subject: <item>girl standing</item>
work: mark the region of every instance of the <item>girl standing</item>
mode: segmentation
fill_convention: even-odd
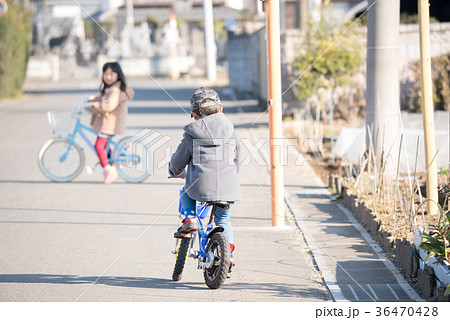
[[[110,62],[103,65],[102,82],[100,88],[100,95],[96,97],[92,97],[85,105],[86,109],[92,109],[92,113],[91,124],[93,128],[98,134],[95,147],[101,165],[104,169],[104,184],[110,184],[118,177],[117,169],[109,164],[106,146],[109,139],[116,134],[123,134],[126,126],[126,119],[128,111],[128,101],[133,99],[134,95],[134,91],[126,84],[125,77],[120,66],[117,62]]]

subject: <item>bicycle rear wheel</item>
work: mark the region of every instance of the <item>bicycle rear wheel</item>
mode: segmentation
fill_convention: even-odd
[[[223,284],[226,279],[230,265],[230,259],[231,255],[230,248],[228,241],[225,235],[221,232],[217,232],[212,235],[206,249],[206,252],[209,259],[211,259],[211,266],[204,269],[204,276],[205,282],[209,288],[213,289],[217,289]]]
[[[184,269],[185,261],[187,260],[187,256],[191,239],[192,238],[182,238],[180,242],[180,245],[177,251],[176,256],[176,261],[172,276],[173,281],[177,281],[181,280],[182,273]]]
[[[76,178],[83,170],[85,163],[85,156],[83,151],[74,143],[69,147],[70,140],[67,138],[56,138],[46,142],[41,148],[38,155],[38,161],[39,167],[43,174],[51,180],[57,182],[69,182]]]
[[[152,162],[151,152],[149,152],[148,147],[143,146],[140,142],[133,139],[133,137],[126,137],[119,141],[116,149],[114,150],[112,159],[115,164],[119,174],[125,181],[132,183],[141,183],[149,177],[149,168],[151,168]]]

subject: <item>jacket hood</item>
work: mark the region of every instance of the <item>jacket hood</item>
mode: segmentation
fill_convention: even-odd
[[[130,88],[132,87],[126,86],[126,88],[125,92],[129,100],[132,100],[134,96],[134,92],[133,89]]]
[[[192,136],[195,139],[200,139],[208,143],[213,144],[221,144],[227,139],[231,138],[234,132],[234,127],[227,117],[222,113],[218,113],[198,118],[195,122],[190,123],[183,128],[185,132]],[[218,139],[214,142],[213,139]]]
[[[126,94],[126,98],[128,100],[132,100],[135,94],[133,89],[127,85],[125,90],[124,93]],[[112,85],[111,86],[110,88],[115,87],[119,88],[120,90],[121,81],[118,81]],[[125,99],[121,99],[121,101],[125,100]]]

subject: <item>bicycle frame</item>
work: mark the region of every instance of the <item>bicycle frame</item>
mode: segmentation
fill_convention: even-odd
[[[77,116],[74,129],[72,133],[67,135],[60,134],[61,137],[66,137],[70,139],[68,147],[65,153],[61,157],[60,161],[65,161],[71,148],[74,143],[76,143],[83,149],[82,145],[76,142],[76,137],[78,133],[81,136],[85,142],[94,153],[96,152],[94,145],[86,135],[83,129],[97,136],[97,132],[91,128],[81,123],[81,117],[83,108],[80,106],[76,108],[75,112]],[[105,150],[109,150],[111,144],[115,148],[117,148],[117,143],[113,141],[110,136],[106,145]],[[109,161],[113,163],[119,161],[119,158],[109,158]],[[128,155],[126,155],[126,160],[128,160]],[[120,160],[124,160],[123,158]]]
[[[214,233],[223,231],[223,228],[218,226],[214,226],[213,222],[213,218],[216,210],[216,206],[217,205],[213,204],[211,209],[209,221],[206,226],[202,223],[199,212],[205,209],[207,206],[206,204],[202,204],[199,208],[197,206],[196,215],[198,222],[198,229],[196,232],[192,232],[190,236],[192,240],[190,244],[189,257],[196,259],[198,259],[198,270],[209,266],[207,265],[213,262],[213,257],[208,257],[208,254],[206,253],[206,249],[209,242],[209,237]],[[198,238],[199,250],[195,251],[193,248],[196,236]],[[178,238],[176,244],[178,244],[179,240]]]
[[[213,229],[213,225],[210,223],[207,224],[205,229],[205,227],[196,213],[198,221],[198,231],[197,229],[199,244],[199,250],[197,253],[197,259],[200,257],[205,257],[206,259],[206,247],[208,243],[208,238],[207,236],[209,232]],[[210,213],[213,214],[213,212]]]
[[[214,226],[213,222],[217,207],[229,209],[229,202],[225,201],[208,201],[203,203],[196,201],[194,213],[197,220],[197,230],[194,232],[188,232],[195,227],[186,225],[186,234],[180,227],[175,233],[176,243],[175,248],[172,252],[175,256],[175,266],[172,275],[172,280],[177,281],[181,280],[187,257],[198,259],[198,264],[197,269],[203,269],[203,275],[206,285],[211,289],[217,289],[223,284],[231,269],[232,265],[232,258],[229,244],[227,238],[224,234],[224,228],[221,226]],[[200,218],[206,218],[207,212],[203,210],[210,206],[212,206],[209,218],[209,222],[205,225]],[[183,188],[180,191],[180,202],[179,211],[183,214],[182,201],[181,203]],[[198,250],[193,249],[197,236],[199,245]],[[190,201],[186,201],[187,207],[195,204]]]
[[[78,176],[81,172],[86,160],[83,141],[84,140],[86,144],[95,154],[97,153],[90,134],[97,136],[98,134],[94,129],[87,125],[82,124],[81,120],[84,108],[84,104],[87,100],[83,99],[78,105],[73,108],[67,121],[62,121],[56,118],[52,112],[48,112],[47,116],[50,127],[56,136],[44,143],[38,154],[38,161],[39,167],[45,176],[54,181],[59,182],[67,182],[72,180]],[[152,158],[143,158],[141,154],[141,149],[137,150],[137,146],[142,146],[142,144],[138,139],[134,139],[135,134],[127,134],[114,141],[111,135],[105,142],[105,150],[107,153],[109,164],[114,164],[118,171],[118,173],[126,182],[137,183],[142,182],[149,177],[147,169],[152,165]],[[98,161],[93,168],[86,166],[89,175],[98,164]],[[137,166],[146,164],[146,171]],[[148,155],[151,149],[147,146],[145,146]],[[49,152],[47,153],[48,150],[58,150]],[[75,156],[71,157],[74,152]],[[66,170],[74,170],[71,172]]]

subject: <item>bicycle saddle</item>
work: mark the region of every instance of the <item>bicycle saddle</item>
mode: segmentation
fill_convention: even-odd
[[[221,208],[226,210],[229,209],[230,202],[226,201],[207,201],[206,204],[206,206],[209,206],[216,205]]]

